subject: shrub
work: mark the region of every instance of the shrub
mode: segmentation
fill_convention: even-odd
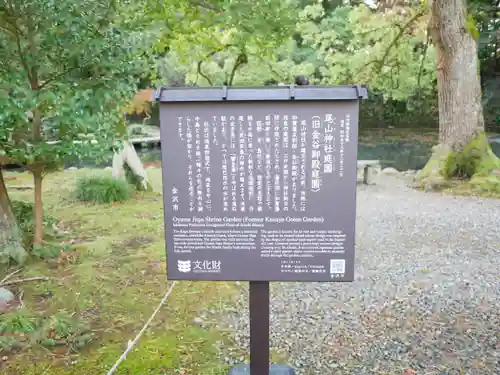
[[[139,191],[142,190],[142,177],[135,175],[127,164],[125,164],[124,167],[125,175],[125,179],[127,182],[129,184]]]
[[[12,210],[15,217],[20,228],[24,232],[33,232],[34,228],[33,217],[34,207],[33,203],[24,201],[17,201],[15,200],[10,203],[12,203]],[[47,214],[44,214],[43,221],[45,226],[51,226],[58,221],[57,219]]]
[[[25,334],[33,332],[37,327],[37,323],[36,319],[33,314],[29,312],[25,309],[21,309],[3,315],[0,324],[0,334],[4,335],[8,334],[21,333]]]
[[[45,347],[68,346],[74,351],[82,348],[89,344],[92,340],[92,334],[88,326],[71,314],[65,311],[59,311],[44,321],[39,330],[35,333],[36,341]]]
[[[76,198],[81,201],[102,204],[116,202],[122,202],[131,198],[133,190],[131,186],[125,181],[113,178],[109,176],[91,176],[80,179],[77,184],[76,193]]]
[[[58,258],[62,252],[66,252],[70,251],[70,246],[50,243],[45,243],[42,245],[34,245],[31,251],[31,254],[39,259],[46,260]]]
[[[474,175],[476,171],[481,160],[480,156],[477,152],[471,151],[467,152],[463,151],[461,152],[454,152],[450,153],[446,161],[443,172],[444,177],[448,178],[469,179]]]
[[[0,336],[0,352],[7,352],[22,349],[23,345],[24,344],[14,337],[4,336]]]
[[[470,182],[470,183],[476,192],[484,196],[500,197],[500,176],[492,175],[480,176],[482,175],[475,175],[473,179]]]
[[[17,201],[15,200],[11,202],[12,211],[22,235],[22,240],[23,246],[27,249],[31,249],[32,247],[35,229],[33,214],[33,203],[24,201]],[[53,226],[59,220],[45,213],[43,220],[45,235],[45,240],[49,240],[55,238],[56,234],[54,233]]]
[[[69,350],[74,352],[86,346],[92,342],[93,335],[88,324],[69,312],[65,311],[59,311],[48,317],[37,316],[24,308],[3,314],[0,323],[0,352],[7,352],[22,348],[36,343],[48,348],[53,348],[59,346],[66,346]]]
[[[489,169],[494,169],[498,167],[498,160],[493,153],[489,144],[487,136],[484,132],[478,132],[461,151],[450,153],[446,161],[443,171],[443,176],[446,178],[471,179],[476,173],[489,173]]]

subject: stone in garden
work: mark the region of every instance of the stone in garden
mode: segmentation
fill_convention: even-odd
[[[0,312],[3,312],[14,299],[15,296],[12,292],[5,288],[0,287]]]
[[[0,303],[6,302],[5,303],[11,302],[14,298],[14,294],[9,290],[5,288],[0,287]]]
[[[385,175],[397,175],[400,173],[396,169],[391,167],[387,167],[382,170],[381,173]]]
[[[202,322],[204,322],[202,318],[198,317],[195,317],[193,321],[196,324],[200,324],[200,325],[204,323]]]
[[[66,170],[69,171],[75,171],[79,169],[76,167],[70,167]]]

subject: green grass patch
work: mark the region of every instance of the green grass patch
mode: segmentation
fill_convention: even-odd
[[[76,198],[80,201],[101,204],[117,202],[123,202],[129,200],[132,196],[133,191],[132,186],[125,181],[119,179],[115,179],[110,176],[102,175],[95,175],[93,176],[87,176],[80,179],[77,184],[76,189]]]
[[[63,346],[70,351],[77,350],[89,344],[92,340],[92,334],[83,322],[73,315],[65,311],[58,311],[54,315],[47,317],[41,315],[37,315],[25,308],[17,310],[14,310],[3,315],[0,325],[0,333],[2,338],[0,345],[2,352],[9,353],[17,350],[29,348],[34,345],[38,344],[46,348],[51,348],[59,346]]]

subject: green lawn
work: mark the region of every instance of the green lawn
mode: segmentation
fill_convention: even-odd
[[[96,171],[82,170],[49,174],[44,181],[44,199],[46,212],[60,220],[56,225],[64,240],[76,252],[67,257],[50,261],[32,260],[14,277],[47,276],[49,281],[19,283],[13,291],[22,296],[24,308],[19,306],[0,316],[0,373],[31,375],[40,374],[71,375],[105,374],[118,358],[154,310],[169,287],[166,278],[161,173],[158,168],[148,170],[155,189],[154,193],[139,193],[127,204],[93,205],[76,202],[72,197],[77,178]],[[179,282],[168,300],[136,347],[114,374],[180,374],[189,375],[225,374],[228,367],[222,366],[214,344],[221,340],[227,342],[224,334],[214,328],[207,330],[194,323],[193,319],[208,309],[229,303],[237,291],[235,283],[193,282]],[[23,173],[6,173],[8,186],[30,184],[30,175]],[[10,189],[11,199],[32,201],[33,191],[19,191]],[[0,279],[15,268],[4,269],[0,270]]]

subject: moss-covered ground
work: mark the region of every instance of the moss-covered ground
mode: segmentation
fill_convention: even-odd
[[[438,190],[453,194],[462,195],[477,195],[491,197],[500,198],[500,159],[493,153],[484,133],[479,133],[474,137],[460,151],[454,151],[443,145],[438,145],[433,148],[433,155],[422,170],[416,175],[416,186],[426,189]]]
[[[39,276],[48,277],[49,281],[35,281],[19,284],[12,288],[21,302],[0,314],[0,375],[80,375],[105,374],[125,349],[128,340],[132,340],[156,307],[170,285],[166,279],[161,172],[157,167],[148,170],[156,192],[137,193],[131,200],[121,204],[94,205],[77,202],[73,197],[77,178],[93,172],[87,169],[54,173],[47,176],[44,182],[44,201],[46,212],[57,219],[55,226],[61,237],[61,242],[72,249],[59,258],[46,261],[32,258],[12,279]],[[168,300],[136,347],[114,374],[167,374],[202,375],[227,373],[227,367],[220,362],[215,343],[226,341],[224,334],[215,327],[207,329],[193,323],[193,319],[208,309],[229,303],[237,291],[234,283],[194,282],[179,282]],[[26,173],[6,173],[8,186],[31,184],[30,176]],[[32,201],[33,192],[10,189],[11,199]],[[13,266],[0,268],[0,278],[18,268]]]

